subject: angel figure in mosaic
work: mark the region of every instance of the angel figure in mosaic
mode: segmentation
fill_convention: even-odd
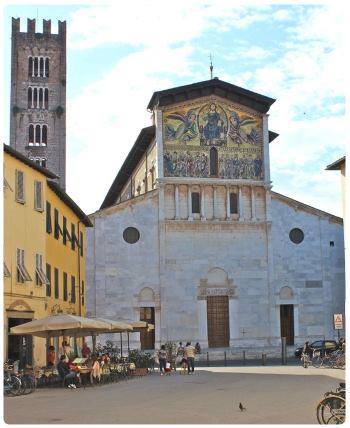
[[[195,110],[191,109],[184,115],[178,112],[172,113],[167,116],[168,119],[172,119],[180,122],[178,126],[176,127],[169,123],[165,124],[165,140],[179,140],[185,143],[193,139],[198,136],[196,121],[196,115]]]
[[[229,118],[229,126],[228,133],[229,137],[233,140],[233,142],[239,145],[243,143],[258,144],[260,141],[260,137],[258,133],[254,128],[248,135],[243,128],[247,125],[256,123],[256,121],[248,116],[244,116],[241,120],[236,112],[232,111]]]

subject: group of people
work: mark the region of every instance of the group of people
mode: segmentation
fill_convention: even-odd
[[[73,354],[72,350],[67,341],[63,341],[60,351],[60,356],[56,368],[61,379],[68,388],[75,388],[81,384],[80,369],[74,364],[74,360],[79,357]],[[81,357],[87,359],[86,364],[90,371],[90,382],[100,381],[102,372],[102,367],[110,361],[110,358],[108,354],[104,354],[100,356],[92,355],[92,351],[84,341],[81,351]],[[47,367],[54,367],[56,362],[56,354],[54,346],[49,346],[47,357]]]
[[[185,346],[180,342],[176,352],[176,356],[175,363],[183,369],[187,370],[188,374],[193,374],[195,366],[195,355],[201,353],[201,348],[198,341],[195,346],[191,345],[191,342],[187,342]],[[165,374],[170,374],[172,369],[171,364],[170,357],[166,349],[165,345],[161,345],[159,351],[157,352],[156,359],[159,364],[159,370],[161,376]]]

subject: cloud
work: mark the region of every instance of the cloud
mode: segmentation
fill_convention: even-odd
[[[227,31],[233,27],[240,28],[245,28],[252,24],[268,18],[270,7],[266,6],[243,7],[226,0],[179,0],[170,7],[168,2],[163,0],[143,1],[131,0],[123,3],[122,9],[118,2],[108,5],[88,7],[79,9],[71,14],[71,21],[69,35],[71,49],[87,49],[106,44],[119,44],[139,47],[166,46],[195,39],[210,29],[220,32]]]
[[[202,80],[202,65],[195,62],[195,39],[209,31],[219,37],[221,32],[274,20],[281,24],[291,19],[292,9],[250,8],[237,7],[226,1],[177,2],[170,15],[166,3],[157,0],[149,7],[148,2],[127,2],[121,13],[116,2],[114,6],[82,8],[73,13],[69,32],[71,49],[87,49],[108,44],[121,44],[135,47],[136,51],[123,57],[98,81],[88,85],[69,104],[68,136],[74,143],[74,149],[68,144],[68,189],[88,213],[97,209],[142,127],[151,125],[151,116],[145,109],[153,92],[175,86],[179,80],[194,81]],[[333,175],[323,171],[326,165],[342,154],[345,144],[345,127],[342,98],[344,89],[343,42],[341,33],[334,30],[343,28],[342,8],[322,7],[302,7],[295,14],[293,23],[287,28],[288,40],[274,44],[274,48],[267,51],[265,45],[236,44],[246,58],[254,58],[259,62],[252,68],[247,67],[244,72],[232,74],[229,67],[219,71],[220,78],[277,99],[270,111],[269,127],[281,135],[270,147],[272,177],[275,190],[320,208],[341,215],[341,208],[337,180]],[[230,62],[230,46],[223,46],[223,53]],[[74,165],[80,165],[83,172],[79,178]],[[263,59],[270,55],[268,63]]]

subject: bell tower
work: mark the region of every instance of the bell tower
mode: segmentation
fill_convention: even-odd
[[[20,32],[20,19],[12,18],[11,82],[10,139],[10,146],[59,176],[59,184],[64,190],[66,185],[66,28],[66,22],[58,21],[58,34],[51,34],[51,20],[43,20],[43,33],[36,33],[36,19],[27,19],[27,32]]]

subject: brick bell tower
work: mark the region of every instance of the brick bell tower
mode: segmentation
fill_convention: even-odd
[[[11,84],[10,139],[10,145],[17,150],[36,162],[52,171],[60,177],[58,181],[61,187],[65,190],[66,182],[66,22],[58,21],[58,34],[51,34],[51,20],[43,20],[43,33],[35,32],[36,20],[27,19],[27,32],[20,32],[20,19],[12,18]]]

